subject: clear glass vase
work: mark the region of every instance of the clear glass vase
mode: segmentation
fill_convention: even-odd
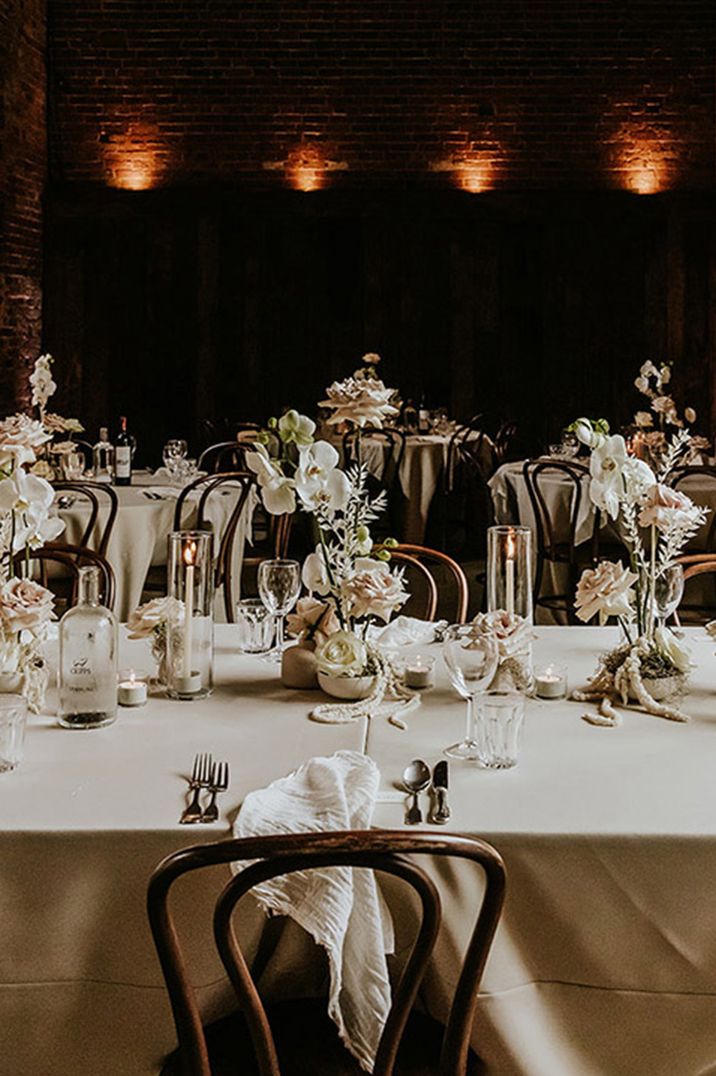
[[[184,610],[182,623],[168,631],[166,673],[167,693],[174,698],[189,701],[207,698],[213,687],[214,629],[213,620],[214,580],[211,533],[204,531],[178,531],[168,535],[168,594],[182,602]]]
[[[493,526],[488,529],[487,556],[487,611],[503,610],[511,616],[519,616],[531,622],[533,613],[532,592],[532,534],[530,528],[522,526]]]

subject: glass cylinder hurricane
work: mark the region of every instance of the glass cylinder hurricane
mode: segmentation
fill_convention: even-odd
[[[212,549],[212,534],[206,531],[176,531],[168,535],[168,595],[183,603],[184,615],[180,624],[168,632],[167,647],[167,691],[170,697],[190,701],[207,697],[212,690],[214,649],[213,626],[214,580]]]
[[[487,611],[503,610],[512,616],[519,616],[531,622],[533,612],[532,599],[532,533],[529,527],[500,525],[488,528],[487,555]]]

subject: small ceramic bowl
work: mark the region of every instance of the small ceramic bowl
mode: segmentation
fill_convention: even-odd
[[[376,679],[375,675],[356,677],[347,676],[343,677],[328,675],[319,671],[317,675],[319,685],[324,692],[332,697],[344,700],[357,701],[367,698],[374,689]]]

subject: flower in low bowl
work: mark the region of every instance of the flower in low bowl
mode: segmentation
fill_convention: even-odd
[[[376,675],[354,676],[344,676],[330,675],[319,671],[317,675],[320,688],[327,694],[335,698],[346,700],[356,701],[368,698],[374,689],[376,680]]]

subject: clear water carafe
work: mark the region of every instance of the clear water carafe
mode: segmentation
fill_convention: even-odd
[[[113,613],[99,602],[99,569],[93,566],[79,568],[79,589],[78,604],[65,613],[59,625],[59,700],[58,719],[63,728],[82,729],[96,728],[111,724],[117,717],[117,668],[118,626]]]

